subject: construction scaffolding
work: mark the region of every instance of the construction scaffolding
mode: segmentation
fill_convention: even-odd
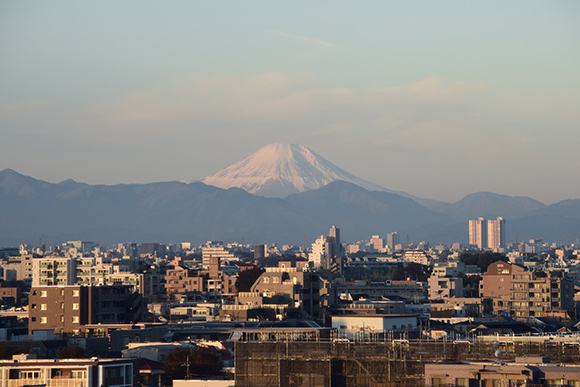
[[[236,370],[235,368],[236,386],[247,387],[279,386],[284,387],[356,387],[374,386],[385,387],[424,386],[424,363],[469,360],[487,360],[504,361],[513,360],[517,357],[537,355],[551,358],[552,363],[580,363],[580,341],[569,343],[545,341],[541,342],[527,341],[500,342],[470,341],[432,341],[399,339],[379,341],[350,341],[346,339],[320,339],[313,341],[300,341],[281,337],[277,340],[241,342],[236,343],[235,352]],[[497,351],[501,354],[498,360]]]

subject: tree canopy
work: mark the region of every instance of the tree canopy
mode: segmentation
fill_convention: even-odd
[[[497,261],[502,261],[507,262],[508,260],[506,256],[499,253],[487,252],[482,252],[480,253],[465,253],[460,256],[460,260],[467,265],[475,265],[481,268],[482,273],[486,271],[489,265]]]
[[[168,354],[166,360],[164,368],[166,378],[169,380],[178,379],[185,379],[194,376],[214,376],[222,374],[223,364],[221,358],[221,354],[215,349],[204,347],[189,348],[179,347]],[[187,373],[189,367],[189,376]]]
[[[251,289],[251,287],[264,271],[265,270],[257,267],[252,269],[243,271],[239,273],[235,283],[235,286],[238,292],[249,292]]]

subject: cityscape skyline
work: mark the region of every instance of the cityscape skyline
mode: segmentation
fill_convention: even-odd
[[[67,179],[93,184],[143,183],[176,180],[199,180],[274,142],[303,144],[355,175],[392,190],[408,192],[419,197],[454,202],[473,192],[486,191],[513,196],[528,196],[548,204],[579,196],[580,184],[575,178],[580,160],[574,146],[580,141],[578,104],[580,100],[580,51],[576,49],[580,34],[576,20],[580,6],[574,2],[491,2],[467,5],[463,2],[429,3],[371,2],[366,5],[296,2],[291,5],[262,2],[190,3],[101,2],[97,5],[58,1],[31,7],[19,1],[5,1],[0,7],[1,81],[0,100],[0,169],[8,168],[54,184]]]

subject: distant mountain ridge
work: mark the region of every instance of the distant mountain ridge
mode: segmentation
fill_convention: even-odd
[[[374,234],[383,235],[395,231],[415,242],[425,240],[435,243],[467,242],[467,220],[479,216],[493,217],[502,215],[506,219],[507,237],[508,241],[542,237],[547,240],[565,243],[575,242],[580,235],[580,199],[567,200],[548,206],[529,198],[521,198],[482,192],[470,195],[437,211],[432,210],[409,198],[395,193],[372,191],[344,181],[334,181],[320,188],[289,195],[285,198],[269,198],[251,194],[239,188],[224,189],[202,183],[164,182],[145,184],[93,185],[67,180],[57,184],[44,182],[8,169],[0,171],[0,246],[16,246],[22,243],[37,243],[39,239],[48,244],[59,244],[68,240],[93,240],[103,245],[126,241],[175,243],[186,241],[201,243],[208,240],[241,241],[248,243],[285,243],[308,245],[319,235],[327,232],[329,226],[334,224],[341,228],[344,242],[367,239]]]

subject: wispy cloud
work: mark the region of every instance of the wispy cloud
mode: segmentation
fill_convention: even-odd
[[[300,40],[319,45],[336,48],[343,49],[343,47],[339,45],[321,40],[306,36],[294,35],[274,30],[270,30],[270,32],[278,35],[281,36],[297,40]]]

